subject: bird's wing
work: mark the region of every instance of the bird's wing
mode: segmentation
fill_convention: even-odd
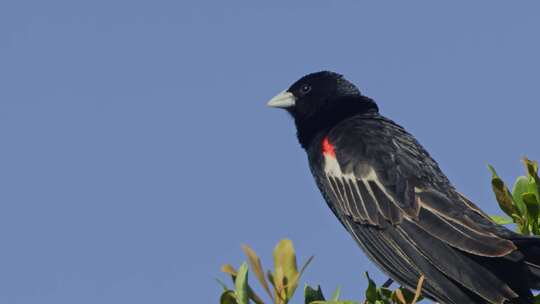
[[[333,129],[322,143],[322,185],[333,208],[347,228],[355,237],[371,243],[373,248],[380,248],[384,252],[393,252],[396,261],[387,266],[395,269],[401,277],[402,281],[411,279],[411,271],[406,268],[411,265],[416,271],[427,275],[435,269],[484,298],[490,297],[490,301],[498,302],[517,296],[504,282],[467,256],[500,257],[512,253],[516,248],[512,242],[499,235],[501,228],[491,222],[479,209],[456,192],[436,164],[412,136],[394,123],[372,119],[364,121],[350,120]],[[367,240],[360,227],[369,227],[381,231],[378,237]],[[441,287],[432,284],[431,288],[434,293]],[[501,292],[492,293],[495,285]],[[424,267],[418,258],[425,260]],[[393,256],[387,253],[389,260]]]
[[[456,192],[437,165],[413,137],[398,126],[386,121],[372,119],[363,121],[353,120],[334,129],[324,141],[333,148],[333,153],[323,153],[323,170],[336,204],[343,214],[362,224],[381,226],[383,221],[403,226],[405,222],[413,223],[443,242],[453,247],[475,255],[495,257],[505,256],[516,249],[512,242],[498,236],[500,228],[492,222],[474,205]]]

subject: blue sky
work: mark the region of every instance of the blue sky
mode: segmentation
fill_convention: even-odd
[[[540,76],[539,3],[535,1],[454,1],[450,4],[431,1],[277,1],[266,3],[249,1],[2,1],[0,8],[0,303],[216,303],[221,288],[214,282],[223,263],[239,264],[244,258],[239,245],[250,244],[270,266],[270,251],[281,237],[294,239],[300,257],[317,256],[305,276],[305,282],[322,285],[328,292],[341,285],[344,297],[359,299],[366,284],[362,272],[368,269],[379,283],[385,279],[364,256],[325,205],[309,173],[305,155],[297,143],[292,123],[285,113],[264,107],[267,100],[304,74],[324,69],[339,71],[377,101],[383,114],[406,126],[433,155],[458,189],[490,213],[498,212],[489,185],[488,163],[493,164],[507,181],[522,173],[520,157],[540,158],[540,142],[536,135],[540,98],[538,83]]]

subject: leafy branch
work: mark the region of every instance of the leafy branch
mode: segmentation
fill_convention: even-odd
[[[274,262],[274,271],[267,270],[266,275],[260,259],[252,248],[246,245],[241,246],[247,257],[248,263],[244,262],[237,271],[234,267],[228,264],[222,266],[222,271],[230,276],[234,285],[234,290],[229,289],[224,283],[220,282],[223,288],[223,292],[220,299],[220,304],[248,304],[252,302],[256,304],[265,304],[264,300],[253,290],[248,281],[248,264],[271,303],[278,304],[288,304],[296,292],[300,278],[313,259],[313,256],[308,259],[298,271],[297,260],[293,244],[290,240],[284,239],[277,244],[273,252]],[[385,286],[378,287],[366,271],[366,277],[368,281],[368,287],[365,292],[366,300],[362,302],[345,300],[340,300],[340,288],[336,289],[332,297],[327,301],[319,285],[316,289],[307,284],[304,289],[304,304],[414,304],[421,299],[421,290],[424,278],[420,277],[416,291],[413,293],[402,287],[392,290]]]
[[[500,208],[507,216],[491,216],[492,220],[499,224],[515,224],[519,233],[526,235],[540,235],[540,229],[539,225],[540,205],[539,196],[540,188],[540,179],[538,175],[538,163],[525,158],[523,160],[526,171],[526,175],[518,177],[515,181],[511,192],[492,166],[487,166],[492,174],[492,178],[491,182],[493,191]]]

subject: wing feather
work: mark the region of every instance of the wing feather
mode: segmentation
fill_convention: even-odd
[[[342,180],[345,190],[345,192],[347,200],[348,207],[351,214],[352,215],[360,220],[365,222],[367,219],[367,215],[363,212],[363,208],[356,203],[356,199],[354,194],[353,191],[356,191],[352,188],[350,183],[351,179],[345,179],[343,180]]]
[[[336,178],[332,176],[327,175],[326,177],[329,183],[329,189],[331,189],[332,193],[334,196],[337,203],[337,210],[344,211],[346,210],[344,206],[343,199],[336,182]]]
[[[462,291],[456,283],[446,279],[442,273],[435,271],[428,260],[418,249],[414,244],[400,234],[398,230],[392,227],[383,231],[373,226],[365,227],[361,227],[351,222],[347,222],[346,227],[348,226],[353,236],[372,261],[379,265],[387,265],[381,268],[391,277],[395,279],[411,290],[415,290],[417,282],[421,274],[427,276],[423,288],[423,294],[440,300],[450,304],[454,304],[469,303],[470,297]]]
[[[380,210],[381,210],[384,218],[389,221],[393,224],[397,224],[401,222],[402,218],[401,212],[390,196],[387,191],[383,190],[377,182],[373,181],[369,181],[368,184]]]
[[[353,203],[354,210],[357,215],[361,218],[367,221],[369,217],[366,208],[360,195],[358,187],[356,183],[356,180],[352,179],[348,179],[347,182],[352,195],[351,200]]]
[[[356,179],[356,184],[358,191],[359,196],[367,212],[367,214],[370,220],[370,223],[375,224],[379,224],[379,212],[378,207],[373,197],[368,190],[364,182]]]
[[[463,251],[482,256],[495,257],[506,256],[516,249],[515,245],[510,241],[506,240],[488,232],[479,230],[478,227],[465,225],[448,217],[447,215],[441,215],[440,210],[422,207],[420,213],[419,218],[416,222],[422,229],[434,237],[450,245]]]
[[[506,283],[492,273],[460,251],[454,250],[448,244],[441,242],[415,223],[406,221],[399,228],[401,234],[409,240],[414,243],[414,247],[421,252],[423,256],[442,273],[453,280],[461,284],[492,303],[502,303],[507,299],[513,298],[518,296]]]

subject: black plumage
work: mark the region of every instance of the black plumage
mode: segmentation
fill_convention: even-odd
[[[414,289],[421,274],[426,277],[423,289],[424,295],[440,303],[532,303],[531,289],[540,288],[540,239],[522,236],[494,223],[477,207],[455,189],[436,163],[413,136],[393,121],[381,115],[375,102],[362,94],[355,86],[340,75],[332,72],[320,72],[305,76],[269,102],[269,106],[285,108],[294,119],[300,144],[306,150],[311,170],[318,186],[329,207],[371,260],[383,271],[404,286]]]

